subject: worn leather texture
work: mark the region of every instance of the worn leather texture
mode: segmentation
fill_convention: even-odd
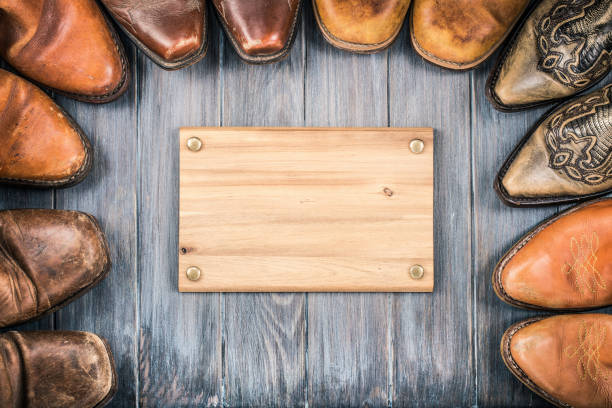
[[[528,0],[414,0],[411,16],[411,24],[410,28],[413,47],[421,56],[430,62],[451,69],[467,69],[475,67],[493,53],[510,32],[529,3]]]
[[[299,10],[301,4],[301,0],[252,0],[248,1],[236,0],[212,0],[213,4],[228,36],[239,55],[248,62],[270,62],[286,55],[293,39],[295,32]]]
[[[369,52],[378,51],[387,47],[395,39],[401,28],[410,4],[410,0],[313,0],[313,5],[319,26],[325,38],[334,46],[351,51],[362,52]]]
[[[46,313],[53,311],[78,297],[105,277],[111,267],[107,243],[97,222],[92,216],[80,212],[57,210],[29,209],[0,211],[0,328],[15,325],[37,318]]]
[[[612,406],[612,316],[601,314],[556,315],[548,318],[535,318],[515,324],[504,334],[501,345],[501,351],[504,362],[515,376],[532,390],[553,404],[559,407],[591,408]]]
[[[7,71],[0,69],[0,138],[2,145],[0,152],[0,182],[37,186],[60,187],[80,181],[91,168],[91,148],[89,142],[80,129],[58,105],[41,90],[27,81]]]
[[[124,92],[128,84],[129,72],[122,45],[94,0],[0,0],[0,56],[25,76],[39,83],[75,98],[90,102],[107,102],[116,98]]]
[[[528,108],[571,96],[595,84],[609,72],[612,61],[612,0],[542,0],[525,20],[521,28],[500,55],[499,60],[489,79],[488,90],[490,98],[496,107],[503,110],[508,110]]]
[[[604,193],[612,188],[612,83],[598,90],[575,98],[549,112],[526,137],[505,162],[498,175],[499,190],[504,200],[520,204],[553,203],[557,201],[566,201]]]
[[[612,305],[612,199],[607,198],[579,205],[544,222],[519,240],[501,260],[493,272],[493,286],[498,296],[506,302],[516,306],[534,309],[561,310],[581,310]]]
[[[116,388],[116,379],[113,357],[105,341],[93,334],[84,332],[64,332],[60,331],[38,332],[11,332],[0,334],[0,406],[4,408],[85,408],[102,407],[110,400]]]
[[[159,59],[161,64],[169,64],[187,60],[204,52],[206,43],[206,4],[204,0],[100,0],[113,17],[129,35],[137,40],[137,44],[146,51],[154,54]]]

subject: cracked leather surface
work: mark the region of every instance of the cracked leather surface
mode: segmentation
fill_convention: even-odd
[[[0,328],[18,324],[40,316],[54,307],[71,300],[76,295],[101,279],[108,270],[110,263],[107,245],[97,223],[90,215],[74,211],[52,210],[0,210]]]
[[[55,331],[45,332],[11,332],[0,334],[0,406],[4,408],[86,408],[99,407],[113,394],[116,380],[113,358],[102,339],[92,333]]]

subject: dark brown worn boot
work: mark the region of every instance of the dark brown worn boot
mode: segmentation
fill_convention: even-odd
[[[555,316],[547,318],[537,317],[513,325],[505,333],[501,342],[501,352],[503,360],[511,372],[530,389],[555,406],[580,408],[585,407],[612,407],[612,316],[601,314],[576,314]]]
[[[528,16],[502,52],[494,69],[490,75],[487,86],[487,95],[495,108],[504,111],[513,111],[526,109],[569,97],[591,87],[606,76],[612,65],[612,0],[541,0]]]
[[[64,187],[75,184],[83,180],[90,170],[92,162],[92,153],[89,141],[75,122],[41,90],[27,81],[7,71],[0,69],[0,164],[0,183],[13,184],[40,187]]]
[[[0,407],[7,408],[83,408],[103,407],[110,401],[116,390],[116,377],[113,357],[107,342],[93,333],[52,331],[44,332],[12,332],[0,334]]]
[[[0,328],[23,323],[59,309],[83,294],[102,280],[107,274],[110,268],[110,261],[108,249],[104,236],[96,221],[92,216],[76,211],[50,210],[0,210]]]
[[[129,80],[128,64],[120,40],[94,0],[0,0],[0,56],[26,77],[66,95],[86,102],[99,103],[108,102],[117,98],[126,90]]]
[[[207,27],[207,10],[205,0],[167,0],[163,1],[151,0],[147,1],[137,0],[101,0],[113,18],[133,42],[156,63],[165,69],[171,70],[183,68],[192,64],[204,57],[207,47],[206,31]]]
[[[239,56],[248,63],[259,64],[275,62],[287,56],[296,33],[299,12],[302,0],[213,0],[213,4],[217,11],[219,18],[228,37]]]

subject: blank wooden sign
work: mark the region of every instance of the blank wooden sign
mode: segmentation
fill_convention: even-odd
[[[429,128],[326,129],[322,128],[182,128],[180,137],[179,290],[185,292],[215,292],[354,291],[431,292],[434,283],[433,239],[433,131]]]

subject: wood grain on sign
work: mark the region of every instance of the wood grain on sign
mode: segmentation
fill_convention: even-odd
[[[184,292],[319,291],[410,291],[427,292],[433,290],[433,132],[431,128],[399,129],[240,128],[183,128],[180,134],[179,290]],[[197,281],[188,280],[184,271],[191,266],[200,267],[203,276]],[[408,269],[415,264],[422,265],[426,271],[422,279],[411,279]],[[198,137],[204,145],[200,151],[192,152],[185,146],[190,137]],[[408,146],[413,139],[421,139],[425,145],[424,152],[415,155]]]

